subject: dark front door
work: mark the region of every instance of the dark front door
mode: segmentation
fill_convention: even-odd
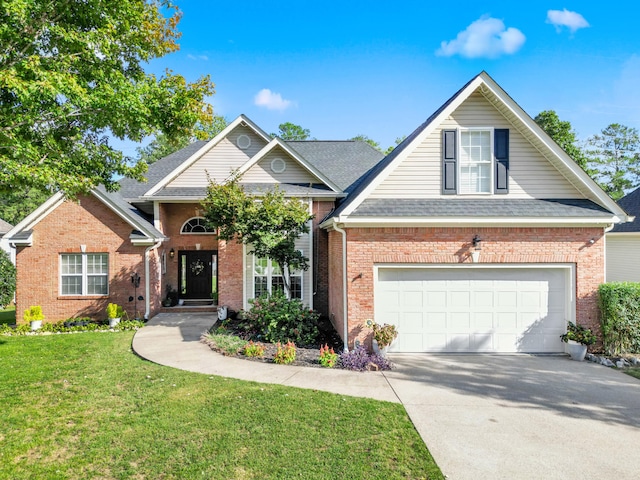
[[[212,299],[212,293],[216,293],[216,286],[217,252],[209,250],[202,250],[198,251],[179,251],[180,265],[180,276],[179,280],[180,290],[180,298],[191,299]]]

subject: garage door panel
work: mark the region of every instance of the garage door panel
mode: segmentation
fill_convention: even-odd
[[[476,330],[484,330],[488,331],[494,329],[494,316],[493,312],[476,312],[473,317],[474,321],[473,324]]]
[[[426,351],[461,352],[559,352],[564,350],[559,337],[566,328],[566,304],[573,297],[568,293],[567,268],[382,268],[378,269],[378,283],[376,287],[375,308],[376,321],[398,325],[399,337],[390,351],[419,352]]]

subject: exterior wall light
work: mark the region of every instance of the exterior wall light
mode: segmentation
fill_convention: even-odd
[[[172,260],[175,256],[175,251],[172,247],[169,252],[169,255]]]
[[[480,254],[481,246],[482,239],[476,234],[473,238],[472,240],[472,244],[474,249],[471,253],[472,261],[474,263],[478,263]]]

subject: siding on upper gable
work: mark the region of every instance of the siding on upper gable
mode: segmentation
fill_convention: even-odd
[[[443,198],[441,181],[442,145],[442,130],[463,127],[475,127],[508,128],[510,133],[509,172],[509,193],[500,198],[583,198],[576,188],[551,165],[548,160],[525,139],[523,135],[510,124],[507,119],[477,91],[467,99],[461,106],[408,155],[372,193],[369,198]]]
[[[227,137],[223,139],[166,186],[171,187],[206,187],[208,183],[207,173],[211,179],[220,182],[228,178],[231,172],[239,168],[243,165],[266,145],[266,142],[251,129],[238,125]],[[246,149],[240,149],[237,145],[238,136],[245,134],[251,139],[251,145]]]
[[[270,152],[256,164],[247,170],[242,177],[242,182],[251,183],[290,183],[297,184],[320,183],[318,179],[308,171],[295,159],[290,156],[280,148],[276,148]],[[280,158],[285,162],[286,166],[284,172],[278,173],[273,172],[271,168],[271,162],[276,158]]]
[[[640,282],[640,257],[634,253],[640,245],[640,234],[629,234],[625,233],[619,234],[612,233],[605,235],[606,245],[606,282]]]

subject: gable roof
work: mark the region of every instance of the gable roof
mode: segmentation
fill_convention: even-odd
[[[289,195],[301,194],[314,196],[339,197],[355,188],[359,180],[385,156],[365,142],[352,140],[342,141],[284,141],[278,138],[267,137],[268,144],[242,167],[241,171],[246,171],[276,147],[281,147],[322,183],[302,185],[290,184],[280,184],[281,188]],[[143,206],[144,199],[169,200],[197,200],[206,196],[206,188],[196,187],[166,187],[172,179],[221,141],[233,129],[228,127],[211,141],[197,141],[149,165],[146,183],[127,178],[121,178],[119,195],[126,201]],[[268,185],[244,184],[246,190],[258,192],[265,189]],[[246,117],[242,115],[232,123],[236,126],[243,121],[253,128],[254,124]],[[261,136],[266,134],[260,129]]]
[[[327,216],[323,225],[328,225],[329,221],[342,223],[357,210],[360,205],[365,202],[374,189],[429,135],[466,100],[479,89],[483,95],[572,185],[588,199],[610,212],[609,218],[612,222],[629,221],[626,212],[619,206],[580,168],[490,76],[484,70],[466,84],[450,98],[361,180],[352,193],[340,204],[336,210]],[[407,213],[401,216],[410,217],[416,215],[416,210],[402,210]],[[475,205],[485,203],[476,200]],[[531,206],[544,204],[536,203]]]
[[[102,186],[91,191],[91,194],[104,204],[133,228],[129,239],[135,244],[147,245],[166,240],[165,235],[154,227],[152,223],[143,217],[139,211],[127,202],[117,193],[109,193]],[[65,201],[65,197],[61,192],[57,192],[8,232],[4,238],[10,243],[27,246],[32,245],[32,235],[33,229],[36,225]]]
[[[632,221],[625,223],[617,224],[609,233],[640,233],[640,187],[628,194],[618,201],[618,204],[627,212],[635,217]]]
[[[240,115],[216,136],[212,139],[203,145],[161,178],[160,181],[154,183],[140,196],[145,197],[152,197],[156,192],[165,187],[173,180],[192,165],[206,153],[225,138],[237,127],[241,125],[251,128],[255,134],[262,138],[267,143],[271,142],[271,137],[248,118],[244,115]]]

